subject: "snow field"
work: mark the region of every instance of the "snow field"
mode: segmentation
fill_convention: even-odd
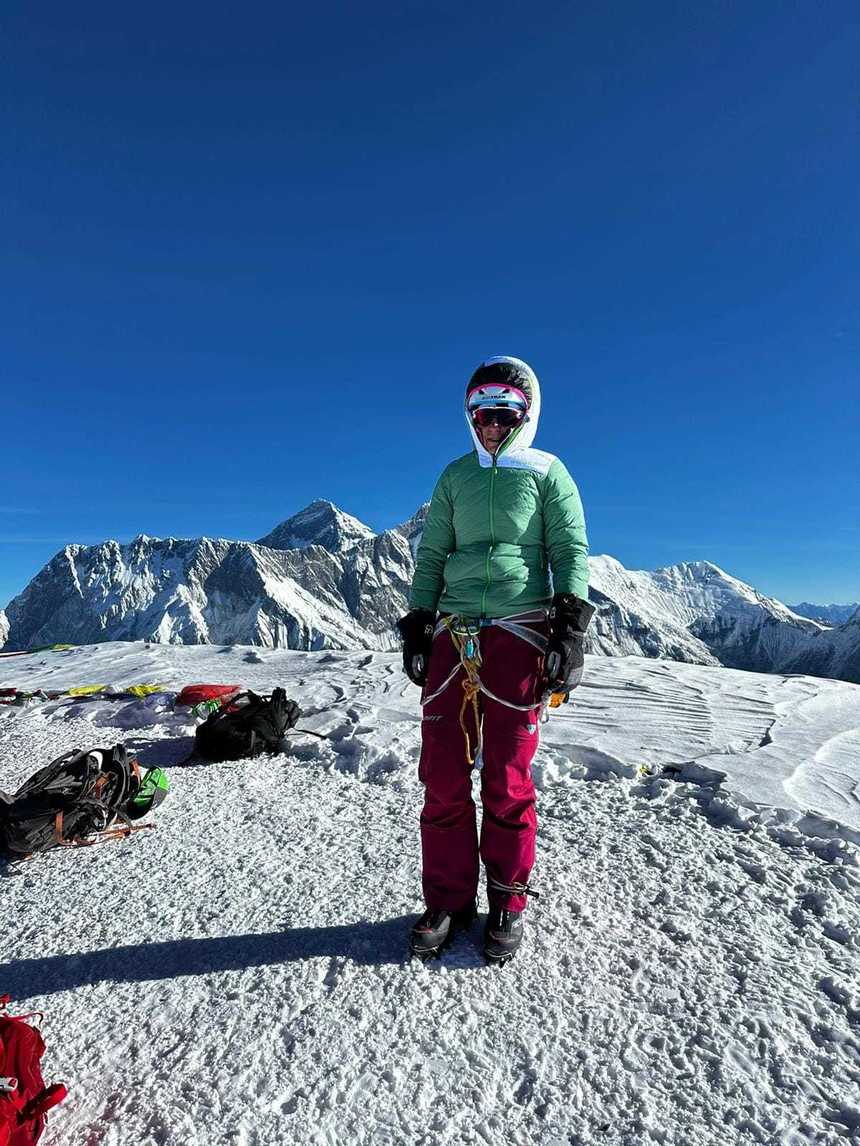
[[[151,710],[102,701],[0,709],[0,786],[9,789],[66,748],[124,740],[143,761],[168,765],[173,791],[154,817],[158,828],[117,844],[49,854],[6,870],[0,889],[0,991],[11,991],[20,1010],[45,1010],[46,1077],[68,1081],[72,1096],[53,1116],[45,1143],[271,1146],[280,1143],[541,1143],[550,1146],[723,1146],[727,1143],[838,1144],[860,1139],[860,871],[849,826],[828,816],[753,804],[771,774],[755,777],[754,762],[782,739],[781,760],[789,761],[794,713],[809,740],[808,684],[724,670],[635,660],[589,661],[589,688],[546,725],[536,768],[540,775],[537,901],[529,908],[524,948],[504,970],[486,967],[480,955],[480,925],[457,939],[442,961],[421,965],[405,958],[406,931],[419,906],[417,697],[390,654],[314,654],[113,645],[17,659],[3,668],[12,684],[62,688],[92,680],[235,681],[259,687],[282,683],[306,710],[300,725],[330,733],[326,742],[292,735],[287,754],[239,764],[174,766],[189,753],[191,725],[176,715],[128,728]],[[851,727],[852,686],[838,685],[816,716],[829,765]],[[821,806],[831,812],[852,792],[852,760],[841,759]],[[744,761],[746,792],[718,784],[724,760]],[[778,698],[794,687],[794,701],[780,714]],[[815,682],[816,696],[828,699],[830,682]]]

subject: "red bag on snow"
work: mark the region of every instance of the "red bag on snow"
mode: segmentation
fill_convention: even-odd
[[[0,1146],[31,1146],[39,1140],[45,1125],[47,1111],[62,1101],[67,1096],[67,1088],[60,1083],[46,1088],[40,1067],[40,1061],[46,1047],[38,1029],[26,1022],[34,1015],[10,1016],[4,1012],[10,997],[4,994],[0,999]]]
[[[224,702],[226,698],[231,697],[240,691],[240,685],[194,684],[183,688],[176,698],[175,704],[193,706],[212,700],[220,700]]]

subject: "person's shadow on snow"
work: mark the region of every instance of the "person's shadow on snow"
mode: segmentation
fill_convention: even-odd
[[[0,986],[16,998],[46,995],[104,982],[141,982],[242,969],[319,957],[342,957],[361,965],[405,964],[408,960],[407,935],[414,916],[403,916],[374,922],[365,921],[339,926],[294,928],[278,932],[207,938],[191,938],[123,946],[84,953],[15,960],[0,964]]]

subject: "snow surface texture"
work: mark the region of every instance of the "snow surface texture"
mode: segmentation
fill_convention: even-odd
[[[238,682],[264,690],[281,683],[306,711],[299,725],[329,734],[324,742],[292,733],[286,754],[238,764],[177,766],[191,748],[189,717],[143,702],[50,702],[0,710],[0,787],[9,789],[63,750],[124,740],[145,763],[169,766],[172,792],[154,816],[158,828],[120,843],[46,855],[6,870],[1,903],[0,991],[11,991],[20,1010],[45,1010],[46,1077],[70,1083],[71,1097],[52,1117],[44,1144],[191,1146],[367,1143],[724,1146],[736,1143],[835,1146],[860,1139],[860,873],[856,844],[860,830],[860,690],[856,686],[630,658],[588,658],[586,683],[545,727],[535,769],[539,790],[538,901],[529,908],[524,948],[503,971],[482,965],[479,927],[458,938],[441,962],[422,965],[405,958],[406,932],[419,904],[418,692],[403,678],[396,654],[129,645],[99,646],[0,660],[0,685],[56,689],[94,682]]]
[[[329,502],[317,500],[256,543],[203,538],[181,540],[140,537],[125,545],[111,540],[95,546],[69,545],[54,557],[0,616],[0,646],[15,652],[57,643],[83,644],[109,640],[143,640],[174,644],[242,644],[312,650],[355,648],[382,650],[396,647],[395,622],[406,610],[427,505],[408,521],[379,535]],[[804,617],[708,562],[683,563],[651,572],[628,570],[611,556],[590,558],[591,599],[598,608],[587,638],[588,651],[613,655],[640,655],[769,672],[809,673],[860,682],[860,614],[835,629]]]

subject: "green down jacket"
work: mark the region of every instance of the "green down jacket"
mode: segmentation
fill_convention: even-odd
[[[529,371],[533,381],[528,420],[502,444],[495,458],[485,450],[466,415],[475,450],[447,465],[435,487],[418,551],[409,607],[473,617],[500,617],[549,605],[553,593],[571,593],[588,600],[588,547],[583,510],[578,490],[562,462],[551,454],[531,448],[540,414],[540,392],[537,378]]]

